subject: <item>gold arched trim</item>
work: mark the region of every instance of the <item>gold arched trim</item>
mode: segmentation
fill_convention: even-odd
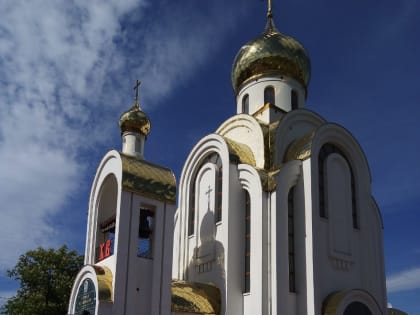
[[[110,269],[104,266],[93,265],[92,267],[94,268],[96,275],[98,283],[98,297],[99,301],[112,302],[113,293],[112,290],[113,290],[112,283],[113,275]]]
[[[324,301],[323,306],[322,315],[342,315],[346,307],[353,302],[358,302],[362,303],[368,307],[373,314],[382,314],[381,309],[374,297],[368,292],[364,290],[356,289],[351,290],[339,291],[331,293]]]
[[[172,300],[171,304],[172,312],[176,312],[197,314],[218,315],[220,314],[221,299],[220,290],[215,286],[211,284],[197,283],[189,282],[178,280],[173,280],[171,287]]]

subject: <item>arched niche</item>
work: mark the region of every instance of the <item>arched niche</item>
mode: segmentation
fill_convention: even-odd
[[[114,251],[114,247],[116,226],[116,216],[118,196],[118,185],[116,177],[112,174],[108,174],[104,180],[101,186],[97,201],[97,218],[95,250],[95,262],[100,261],[112,255]]]
[[[197,175],[202,166],[207,163],[208,158],[217,157],[217,161],[212,161],[220,170],[220,175],[219,184],[221,195],[225,196],[228,195],[229,183],[229,169],[230,159],[229,148],[224,138],[216,134],[211,134],[202,139],[192,150],[185,162],[181,175],[179,189],[179,206],[177,220],[175,227],[176,234],[174,240],[174,247],[178,249],[174,254],[175,265],[179,268],[175,272],[177,278],[182,279],[186,278],[185,268],[190,264],[190,246],[194,246],[189,241],[189,237],[193,234],[196,226],[196,218],[191,216],[195,213],[195,209],[189,207],[196,204],[196,199],[194,187]],[[220,203],[217,207],[221,209],[227,209],[228,200],[225,198],[221,198]]]

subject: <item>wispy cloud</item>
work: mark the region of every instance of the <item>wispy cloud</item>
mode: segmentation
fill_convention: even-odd
[[[143,84],[143,96],[146,104],[155,104],[157,99],[161,101],[174,89],[182,85],[195,74],[198,68],[216,53],[230,32],[235,28],[237,20],[246,16],[246,1],[240,0],[234,3],[218,0],[213,1],[187,1],[181,4],[175,1],[161,1],[156,10],[160,13],[156,15],[154,23],[147,26],[147,30],[143,33],[133,28],[124,41],[137,42],[137,50],[129,51],[127,57],[135,72],[145,77]]]
[[[405,270],[387,277],[387,289],[389,293],[409,290],[416,289],[420,288],[420,267],[416,267],[411,269]]]
[[[142,91],[153,107],[166,97],[178,86],[187,80],[218,48],[241,14],[233,16],[228,11],[235,6],[218,0],[198,10],[196,6],[203,6],[202,2],[188,1],[189,7],[181,7],[170,1],[162,1],[157,21],[148,16],[150,4],[146,0],[66,1],[45,0],[39,1],[8,0],[2,2],[2,16],[0,24],[0,200],[2,204],[0,226],[1,251],[6,254],[0,256],[0,270],[10,268],[24,251],[40,246],[56,246],[65,238],[48,222],[51,217],[59,215],[70,196],[77,194],[80,182],[85,181],[84,175],[85,163],[80,158],[82,152],[88,151],[104,141],[117,114],[126,109],[121,107],[125,102],[132,81],[140,76],[148,76]],[[198,13],[188,15],[188,9]]]
[[[119,30],[119,17],[137,6],[135,1],[116,2],[80,1],[65,2],[49,1],[6,1],[3,5],[0,26],[0,170],[2,214],[0,225],[3,254],[0,258],[1,270],[10,267],[25,250],[39,246],[53,246],[61,240],[54,228],[47,223],[49,217],[59,213],[67,197],[76,191],[83,165],[77,159],[78,150],[85,145],[82,135],[86,130],[85,126],[92,111],[86,104],[95,92],[101,90],[107,66],[116,50],[111,40]]]

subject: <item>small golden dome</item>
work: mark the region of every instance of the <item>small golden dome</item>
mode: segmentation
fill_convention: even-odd
[[[269,17],[265,32],[258,37],[242,46],[235,58],[232,68],[232,82],[235,93],[238,93],[241,86],[253,80],[265,75],[284,75],[289,76],[301,83],[306,90],[310,77],[310,60],[308,54],[302,44],[293,38],[279,32],[275,27],[271,17]]]
[[[134,132],[140,133],[147,136],[150,131],[150,120],[148,116],[143,112],[136,103],[133,107],[121,115],[119,121],[119,125],[122,133],[129,131]]]

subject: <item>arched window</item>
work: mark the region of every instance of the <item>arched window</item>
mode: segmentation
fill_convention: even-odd
[[[249,112],[249,95],[247,94],[245,94],[242,99],[242,113],[248,114]]]
[[[188,223],[188,235],[190,236],[194,234],[194,229],[196,208],[195,195],[196,191],[195,186],[196,176],[194,176],[194,180],[191,182],[189,206]]]
[[[293,110],[298,109],[298,95],[296,91],[297,90],[292,90],[291,93],[291,109]]]
[[[244,259],[244,290],[243,288],[244,293],[250,292],[250,270],[251,248],[251,216],[250,197],[248,191],[244,190],[245,209],[244,210],[244,224],[245,230],[244,232],[245,236]]]
[[[333,153],[336,153],[343,157],[347,163],[348,167],[350,171],[351,189],[352,214],[353,228],[359,229],[359,225],[357,211],[357,202],[355,184],[355,180],[351,164],[344,153],[336,146],[332,144],[328,143],[323,145],[319,153],[318,160],[319,187],[319,209],[320,217],[328,218],[328,213],[326,205],[327,200],[326,199],[327,194],[326,187],[326,175],[325,162],[328,156]]]
[[[222,195],[223,193],[222,189],[223,177],[223,171],[221,161],[218,155],[217,157],[217,161],[216,165],[217,169],[216,180],[216,201],[215,218],[216,222],[218,222],[222,220]]]
[[[274,105],[275,103],[275,94],[274,87],[272,86],[267,86],[264,91],[264,104],[270,103],[270,104]]]
[[[188,236],[193,235],[195,231],[196,202],[196,183],[197,175],[202,166],[207,163],[211,163],[215,165],[216,169],[216,180],[215,209],[215,222],[218,222],[222,220],[222,198],[223,184],[222,186],[223,178],[223,173],[222,164],[220,156],[216,153],[212,153],[203,159],[203,160],[199,167],[198,167],[190,184],[190,193],[188,221]]]
[[[288,197],[288,248],[289,270],[289,292],[296,292],[296,285],[295,262],[295,219],[294,221],[295,213],[295,187],[292,187],[289,192]]]

